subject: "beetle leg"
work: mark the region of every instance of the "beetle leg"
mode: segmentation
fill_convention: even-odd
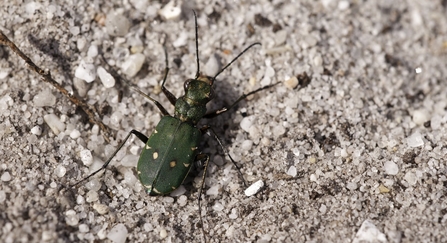
[[[256,90],[250,92],[241,96],[231,105],[227,108],[228,107],[223,107],[223,108],[212,111],[203,116],[205,118],[212,118],[217,116],[231,109],[237,104],[244,99],[251,95],[266,89],[268,89],[280,83],[281,82],[277,82],[277,83],[265,86],[262,87]]]
[[[204,188],[206,175],[209,163],[210,158],[209,155],[205,154],[198,154],[195,159],[197,160],[195,161],[201,161],[205,160],[202,178],[201,184],[199,189],[198,198],[199,216],[201,225],[202,233],[204,238],[204,242],[206,242],[206,235],[205,233],[203,220],[201,212],[202,212],[201,207],[201,198],[202,192]]]
[[[222,141],[220,139],[217,135],[215,131],[210,126],[206,125],[204,125],[200,130],[203,134],[207,132],[209,129],[213,134],[214,138],[216,139],[223,151],[225,155],[227,155],[230,159],[233,164],[236,168],[241,179],[242,180],[245,187],[247,186],[247,184],[239,167],[231,156],[228,152],[223,145]]]
[[[168,56],[167,52],[166,47],[164,47],[165,55],[165,63],[166,67],[165,68],[165,74],[163,79],[161,88],[163,92],[170,102],[174,107],[177,99],[167,88],[166,90],[165,84],[169,70],[168,61]]]
[[[142,142],[147,143],[148,139],[145,135],[140,132],[139,132],[135,130],[131,130],[124,140],[115,151],[112,155],[104,164],[101,168],[95,171],[86,177],[72,185],[72,187],[75,187],[82,182],[86,181],[87,180],[98,173],[102,170],[105,170],[106,168],[121,148],[122,148],[129,138],[131,134],[133,134],[141,140]]]
[[[114,70],[102,55],[101,54],[102,60],[108,67],[111,67],[107,71],[111,73],[111,74],[114,78],[124,82],[131,89],[148,99],[154,103],[164,116],[170,115],[164,107],[156,100],[140,90],[137,86],[128,80],[123,77],[122,77]],[[163,84],[166,79],[169,68],[167,67],[166,66],[165,73]],[[163,85],[162,88],[163,90]]]

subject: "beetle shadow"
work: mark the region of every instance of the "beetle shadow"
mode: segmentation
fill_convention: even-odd
[[[57,63],[59,68],[63,71],[62,73],[66,81],[67,80],[73,80],[73,76],[69,75],[72,69],[71,63],[75,61],[75,55],[71,55],[71,58],[60,51],[60,45],[59,41],[53,38],[44,39],[40,39],[30,34],[27,36],[29,43],[41,52],[50,57],[54,63]]]
[[[200,121],[197,127],[201,127],[205,125],[210,126],[213,131],[208,131],[204,136],[200,145],[201,152],[210,155],[210,163],[213,163],[213,158],[216,154],[222,156],[224,163],[222,166],[215,164],[219,170],[230,160],[225,151],[229,152],[229,148],[236,136],[236,131],[240,130],[239,123],[234,121],[234,117],[239,113],[242,117],[248,116],[249,112],[240,112],[239,109],[247,106],[247,100],[245,98],[239,102],[231,109],[212,118],[206,118]],[[224,107],[229,107],[245,93],[239,91],[239,89],[232,85],[224,77],[214,83],[215,94],[214,98],[207,107],[208,111],[212,111],[221,109]],[[191,194],[192,189],[197,188],[192,185],[192,183],[197,177],[201,176],[204,168],[203,164],[195,163],[193,167],[183,183],[189,194]],[[240,161],[235,161],[239,168],[235,168],[235,170],[239,170],[241,166]],[[216,139],[214,136],[215,134],[222,143],[223,148]],[[211,171],[207,171],[207,177],[210,177]]]

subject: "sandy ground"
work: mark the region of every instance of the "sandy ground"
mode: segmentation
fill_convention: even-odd
[[[133,137],[117,155],[103,176],[75,187],[70,186],[86,176],[109,157],[132,128],[150,135],[162,115],[151,102],[118,81],[113,87],[106,87],[97,76],[91,84],[74,76],[81,62],[98,67],[108,68],[96,52],[102,53],[112,67],[162,104],[172,113],[174,108],[159,90],[165,66],[164,45],[167,49],[170,71],[166,86],[177,98],[183,94],[183,82],[196,74],[194,19],[192,10],[197,11],[199,30],[199,57],[203,73],[213,75],[249,44],[260,42],[220,75],[215,85],[216,96],[209,108],[214,109],[229,105],[241,95],[267,84],[282,82],[239,103],[235,109],[213,119],[205,119],[199,123],[212,126],[238,164],[249,185],[261,179],[266,184],[256,195],[248,197],[236,170],[212,136],[203,136],[202,151],[212,156],[202,202],[203,227],[208,242],[361,242],[447,242],[446,164],[447,76],[447,1],[281,1],[183,1],[177,18],[165,19],[158,12],[166,1],[77,1],[39,2],[5,1],[0,7],[0,29],[39,66],[50,71],[57,82],[84,101],[99,108],[102,122],[111,129],[110,142],[89,122],[85,114],[56,89],[40,80],[9,48],[0,47],[0,242],[203,242],[197,202],[198,188],[201,182],[200,171],[189,177],[179,191],[163,197],[149,197],[134,176],[139,154],[144,144]],[[145,63],[133,77],[123,69],[127,60],[138,52]],[[58,131],[50,128],[44,117],[51,117],[62,124]],[[90,167],[84,153],[93,155],[94,164]],[[107,26],[118,27],[125,32],[114,34]]]

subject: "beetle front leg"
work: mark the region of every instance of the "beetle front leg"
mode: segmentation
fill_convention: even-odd
[[[87,180],[93,176],[98,173],[102,170],[106,169],[106,168],[118,152],[124,145],[132,134],[133,134],[142,141],[142,142],[147,143],[148,139],[149,138],[140,132],[135,130],[131,130],[124,140],[115,151],[110,158],[106,161],[102,167],[89,175],[71,186],[74,187],[83,182]]]
[[[161,88],[163,92],[170,102],[171,104],[175,106],[175,105],[177,98],[165,87],[165,82],[166,82],[169,69],[168,60],[168,56],[167,52],[166,47],[164,47],[165,55],[165,62],[166,67],[165,68],[165,73],[162,84]]]
[[[231,109],[241,101],[251,95],[259,92],[263,90],[268,89],[280,83],[281,82],[277,82],[277,83],[265,86],[262,87],[256,90],[250,92],[241,96],[231,105],[227,108],[228,107],[223,107],[223,108],[212,111],[203,116],[205,118],[212,118],[217,116]]]
[[[125,83],[131,89],[148,99],[154,103],[164,116],[170,115],[167,111],[158,101],[151,97],[147,94],[140,90],[136,85],[129,81],[125,78],[120,76],[110,65],[102,55],[103,62],[111,69],[107,70],[107,71],[111,73],[113,77]],[[163,86],[166,79],[169,69],[170,68],[166,67],[165,72],[164,80],[163,81]]]

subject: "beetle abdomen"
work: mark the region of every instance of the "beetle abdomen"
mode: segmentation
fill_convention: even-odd
[[[183,122],[171,116],[164,116],[160,121],[156,128],[148,140],[140,156],[137,167],[138,177],[142,184],[150,195],[157,195],[169,193],[178,188],[186,177],[192,166],[196,156],[201,136],[201,131],[189,123]]]

